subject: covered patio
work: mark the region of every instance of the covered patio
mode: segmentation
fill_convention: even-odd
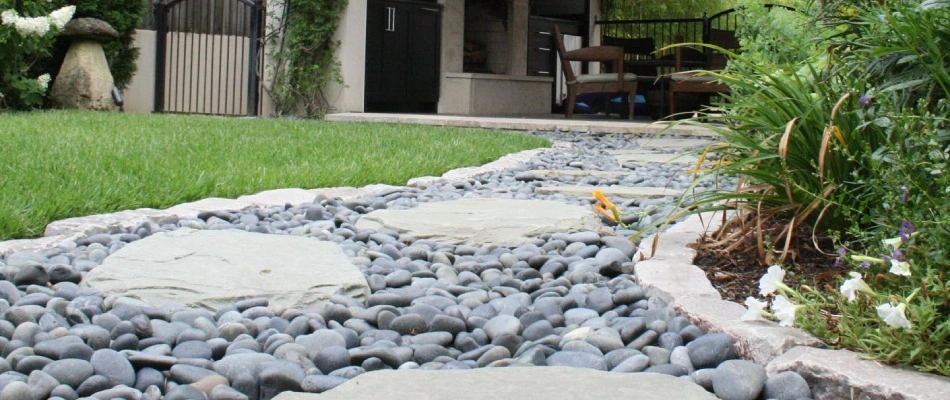
[[[562,102],[565,96],[561,71],[552,37],[555,24],[565,35],[565,44],[568,49],[607,44],[610,39],[649,39],[653,46],[645,52],[630,48],[625,58],[638,75],[653,77],[671,70],[670,54],[648,54],[677,40],[704,41],[710,29],[735,29],[734,13],[726,12],[707,17],[690,19],[605,21],[601,14],[601,0],[354,0],[349,3],[337,36],[341,44],[338,52],[344,83],[326,88],[325,93],[331,113],[403,113],[483,116],[550,117],[562,111]],[[662,92],[650,93],[649,88],[658,89],[653,79],[641,83],[637,116],[658,119],[670,114],[661,108]],[[408,21],[413,26],[406,44],[394,45],[391,39],[406,23],[397,15],[414,12],[427,15]],[[599,63],[587,63],[579,68],[584,71],[601,71]],[[647,74],[631,64],[655,63]],[[413,37],[413,29],[431,33]],[[576,118],[595,119],[603,116],[580,115]],[[428,17],[431,26],[417,28]]]

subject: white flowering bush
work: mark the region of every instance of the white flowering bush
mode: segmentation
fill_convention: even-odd
[[[10,9],[0,12],[0,52],[3,56],[3,61],[0,65],[0,109],[32,109],[42,105],[51,79],[49,73],[30,77],[31,67],[45,57],[49,57],[55,34],[61,30],[72,17],[75,11],[75,6],[67,6],[56,10],[48,15],[31,17],[20,15],[17,11]]]

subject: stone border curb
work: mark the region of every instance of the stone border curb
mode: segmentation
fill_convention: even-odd
[[[701,269],[692,264],[697,252],[688,246],[707,233],[713,232],[722,225],[722,213],[705,213],[691,216],[662,233],[649,236],[641,242],[635,259],[639,260],[634,267],[636,277],[648,294],[660,297],[695,324],[706,331],[727,333],[735,339],[737,352],[743,357],[765,366],[769,374],[790,370],[797,372],[807,379],[816,400],[858,399],[925,400],[950,398],[950,378],[887,366],[877,362],[863,359],[852,351],[822,349],[822,341],[800,329],[783,327],[768,321],[743,321],[739,319],[745,312],[745,307],[734,302],[723,300]]]

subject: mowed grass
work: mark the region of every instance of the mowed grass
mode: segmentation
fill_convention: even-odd
[[[276,188],[313,188],[381,183],[399,185],[414,177],[441,174],[454,168],[484,164],[512,152],[551,145],[547,140],[524,134],[476,129],[389,124],[345,123],[305,120],[231,118],[184,115],[153,115],[67,111],[47,111],[27,113],[0,113],[0,240],[41,236],[47,223],[64,218],[146,207],[161,208],[209,197],[236,197]]]

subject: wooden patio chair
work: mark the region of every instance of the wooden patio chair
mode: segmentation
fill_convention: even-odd
[[[700,71],[683,71],[682,62],[688,48],[678,47],[675,50],[675,72],[670,75],[668,94],[670,113],[675,115],[676,109],[676,97],[677,93],[720,94],[730,93],[730,88],[725,84],[718,81],[716,77]],[[732,51],[738,50],[739,44],[734,31],[711,29],[707,39],[707,43]],[[707,49],[704,71],[718,71],[725,68],[727,61],[726,55],[711,49]]]
[[[566,51],[560,29],[555,25],[555,42],[567,86],[568,96],[565,114],[567,118],[572,118],[577,95],[584,93],[626,93],[631,96],[623,96],[623,103],[629,107],[628,118],[633,119],[635,100],[628,97],[636,95],[637,75],[623,72],[624,62],[624,48],[616,46],[594,46],[570,51]],[[580,74],[575,74],[571,65],[571,61],[612,63],[612,73]],[[609,106],[606,111],[609,116]]]

